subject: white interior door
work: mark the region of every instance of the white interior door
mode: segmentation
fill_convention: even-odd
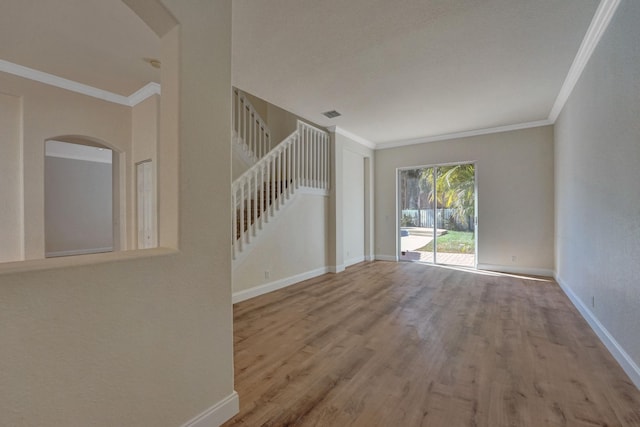
[[[150,160],[136,164],[137,172],[137,213],[138,247],[140,249],[157,247],[157,234],[154,183],[153,164]]]

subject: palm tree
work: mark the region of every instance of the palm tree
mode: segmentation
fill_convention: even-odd
[[[425,168],[420,171],[419,182],[419,187],[422,193],[426,194],[428,199],[428,203],[436,209],[454,208],[454,219],[458,224],[468,226],[470,218],[473,218],[475,214],[475,202],[474,198],[475,188],[475,168],[473,164],[459,164],[461,165],[445,166],[433,168]]]
[[[475,217],[475,166],[472,164],[458,164],[460,165],[447,166],[438,168],[437,187],[439,198],[445,208],[454,208],[454,218],[458,224],[464,225],[468,225],[469,219]]]

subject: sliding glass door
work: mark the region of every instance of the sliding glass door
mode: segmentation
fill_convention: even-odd
[[[464,164],[440,165],[398,170],[399,259],[407,261],[416,261],[472,267],[476,266],[476,194],[475,165],[471,163]]]

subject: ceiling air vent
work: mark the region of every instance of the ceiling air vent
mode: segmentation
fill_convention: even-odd
[[[325,115],[328,118],[334,118],[342,115],[341,114],[335,110],[330,110],[332,111],[328,111],[321,114]]]

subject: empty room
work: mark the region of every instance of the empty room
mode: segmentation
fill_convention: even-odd
[[[640,4],[637,0],[446,1],[156,0],[16,1],[3,2],[0,23],[0,401],[0,426],[485,426],[640,426],[640,186]]]

